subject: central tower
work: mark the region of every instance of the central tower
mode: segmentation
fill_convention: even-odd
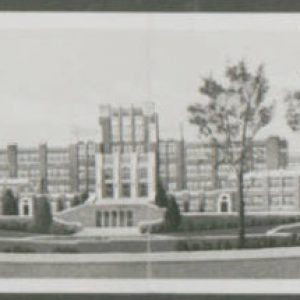
[[[99,153],[96,154],[96,192],[97,202],[107,201],[122,202],[150,202],[154,201],[156,192],[156,173],[158,138],[158,117],[153,103],[146,103],[141,107],[120,107],[116,108],[109,105],[101,105],[99,122],[101,129],[101,141]]]

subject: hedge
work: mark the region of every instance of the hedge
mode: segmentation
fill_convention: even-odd
[[[238,249],[238,240],[235,238],[230,239],[222,238],[214,239],[190,240],[181,240],[177,242],[176,247],[176,251],[193,251],[216,250],[221,250]],[[244,248],[252,249],[265,248],[275,247],[279,247],[300,246],[300,240],[298,236],[294,234],[293,235],[281,237],[277,236],[273,236],[255,237],[247,238],[245,244]]]
[[[28,217],[10,216],[1,216],[0,219],[0,230],[11,230],[25,232],[30,232],[32,225],[32,219]]]
[[[191,216],[183,215],[182,218],[181,224],[179,227],[178,231],[187,232],[199,231],[203,230],[226,229],[239,228],[239,215],[204,215]],[[300,222],[300,215],[246,215],[245,218],[245,226],[248,227],[255,226],[278,225],[291,223]]]
[[[49,230],[49,234],[62,235],[68,235],[73,234],[81,230],[82,226],[78,223],[72,222],[64,222],[60,220],[56,219],[54,219],[52,224],[51,225]]]
[[[1,216],[0,219],[0,230],[9,230],[30,233],[36,233],[37,231],[34,224],[33,220],[29,217],[11,216]],[[54,219],[52,224],[51,225],[48,233],[50,234],[65,235],[72,234],[78,232],[81,228],[80,224],[75,223],[63,222],[59,220],[55,219]]]
[[[165,225],[163,220],[156,220],[154,221],[148,221],[140,222],[138,226],[139,226],[139,231],[143,234],[150,232],[151,233],[160,233],[165,231]]]

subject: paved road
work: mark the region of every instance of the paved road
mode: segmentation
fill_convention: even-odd
[[[0,277],[5,278],[19,277],[58,278],[134,278],[138,279],[146,278],[148,273],[153,278],[166,278],[170,279],[187,278],[224,279],[253,278],[268,278],[272,279],[283,278],[293,279],[294,278],[300,278],[300,248],[279,249],[248,250],[197,252],[165,253],[139,254],[95,254],[0,254]]]

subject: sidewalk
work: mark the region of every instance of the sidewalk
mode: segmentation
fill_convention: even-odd
[[[176,252],[130,253],[80,253],[72,254],[50,253],[28,253],[24,254],[18,253],[0,253],[0,263],[4,262],[19,263],[47,263],[51,264],[62,263],[68,263],[72,264],[83,263],[91,263],[144,262],[148,261],[155,262],[175,262],[228,261],[253,260],[258,260],[282,258],[300,258],[300,247],[291,247],[287,248],[275,248],[236,250],[223,250],[184,252]]]

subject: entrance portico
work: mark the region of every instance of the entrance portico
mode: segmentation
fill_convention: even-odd
[[[99,227],[132,227],[134,223],[134,215],[132,210],[128,209],[122,209],[118,210],[100,210],[96,211],[96,226]]]

